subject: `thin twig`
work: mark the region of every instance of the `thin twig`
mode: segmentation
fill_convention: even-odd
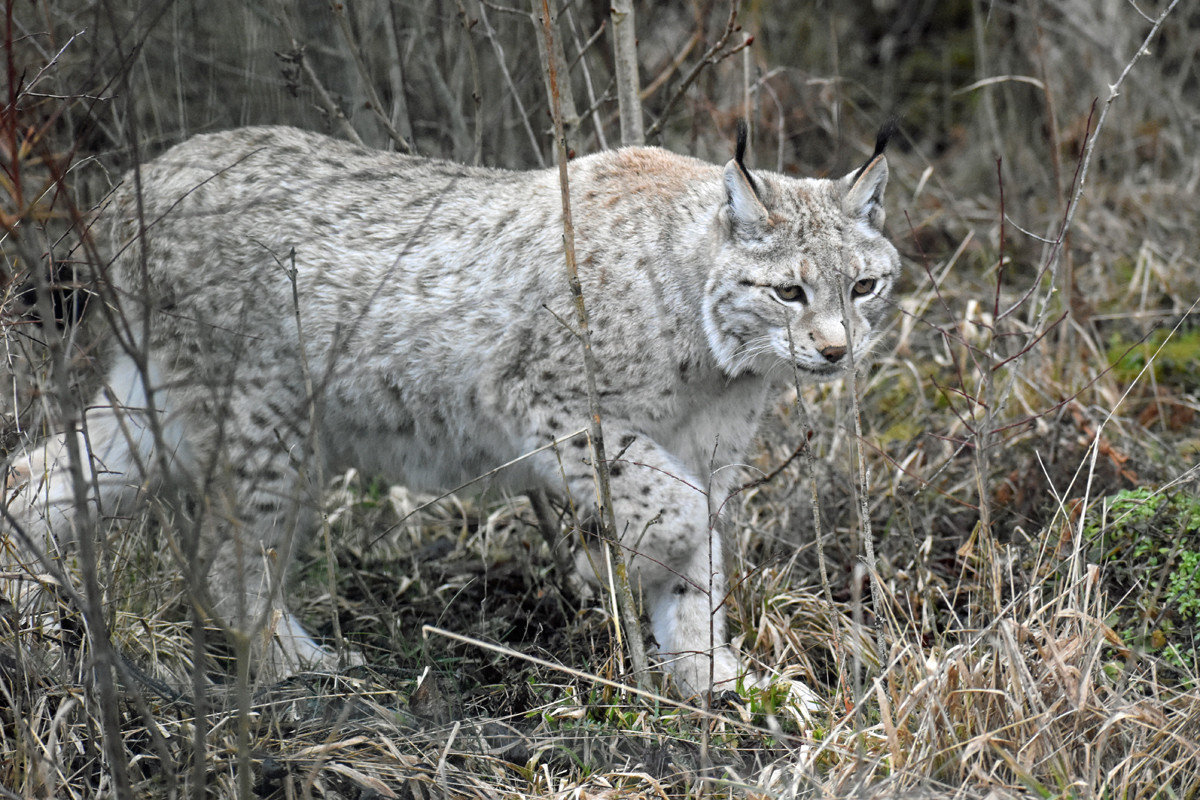
[[[658,135],[670,117],[671,112],[687,91],[707,66],[714,65],[750,46],[753,42],[753,36],[747,34],[742,42],[725,51],[730,35],[740,28],[736,23],[739,3],[735,0],[731,5],[730,15],[722,36],[704,54],[688,73],[665,105],[660,117],[645,131],[645,139],[649,140]]]
[[[547,450],[556,449],[559,445],[588,432],[588,428],[581,428],[577,430],[552,440],[546,444],[520,455],[515,458],[438,495],[414,508],[402,517],[393,525],[372,540],[370,544],[375,544],[390,532],[398,527],[414,515],[440,501],[463,490],[537,454]]]
[[[530,18],[536,27],[544,32],[547,24],[555,35],[548,38],[544,35],[536,37],[548,97],[555,96],[553,101],[557,103],[557,110],[551,109],[551,113],[560,115],[562,123],[565,153],[568,158],[575,158],[578,131],[581,119],[576,107],[570,75],[561,39],[557,34],[558,26],[558,5],[540,0],[530,0],[531,10]],[[558,78],[555,89],[551,87],[549,81],[551,64]]]
[[[571,63],[572,68],[576,62],[580,65],[590,105],[588,109],[581,113],[581,119],[591,117],[595,128],[598,146],[600,150],[608,150],[608,144],[603,123],[598,112],[599,106],[588,61],[584,56],[605,31],[607,27],[607,21],[602,21],[595,33],[584,43],[580,43],[577,22],[570,6],[565,9],[568,16],[568,22],[577,51],[576,59]]]
[[[809,479],[810,500],[820,579],[832,630],[832,646],[836,662],[838,684],[845,691],[849,691],[845,673],[845,649],[837,607],[832,594],[824,548],[819,492],[813,448],[805,445],[803,449],[804,460]],[[800,414],[804,430],[804,441],[807,445],[815,432],[807,406],[804,402],[792,330],[789,324],[787,330],[793,384],[796,395],[795,405]]]
[[[477,167],[481,162],[482,152],[482,121],[481,108],[482,96],[481,79],[477,55],[474,44],[471,38],[471,30],[478,21],[469,19],[464,5],[463,0],[458,0],[459,16],[464,32],[471,71],[472,83],[472,97],[474,109],[473,143],[471,163]]]
[[[550,56],[546,61],[547,77],[550,89],[550,101],[554,125],[563,220],[564,255],[568,281],[576,312],[577,332],[582,347],[590,413],[589,438],[592,447],[593,465],[601,509],[601,526],[604,537],[615,542],[617,528],[611,494],[609,470],[605,455],[599,396],[596,378],[598,369],[592,348],[589,320],[576,262],[574,225],[571,206],[566,137],[559,92],[559,78],[556,59]],[[623,559],[618,549],[616,560],[617,582],[620,591],[618,609],[626,631],[629,654],[639,686],[647,680],[648,666],[639,620]],[[546,52],[555,53],[553,27],[547,0],[542,0],[541,22]]]
[[[479,7],[479,21],[483,26],[484,33],[491,43],[496,56],[497,63],[505,82],[509,88],[510,94],[516,106],[524,128],[527,134],[539,166],[545,166],[545,162],[538,139],[529,121],[529,115],[522,102],[520,94],[513,80],[506,63],[504,51],[499,39],[487,18],[485,7],[488,3],[480,2]],[[513,9],[504,9],[509,12]]]
[[[847,307],[847,293],[839,287],[839,299],[847,343],[846,354],[849,379],[853,426],[854,454],[857,464],[858,481],[855,488],[859,507],[859,522],[863,538],[864,560],[867,570],[875,622],[876,644],[880,663],[886,663],[888,651],[886,629],[884,623],[882,588],[879,581],[870,512],[870,473],[863,447],[859,378],[854,352],[855,332],[853,317]],[[856,669],[856,683],[858,678]]]
[[[1119,95],[1121,86],[1141,57],[1149,52],[1150,43],[1158,34],[1165,20],[1178,4],[1180,0],[1173,0],[1170,4],[1156,19],[1151,29],[1114,83],[1109,85],[1109,94],[1103,105],[1093,133],[1085,147],[1076,187],[1055,244],[1048,258],[1052,276],[1052,286],[1057,285],[1057,268],[1063,252],[1063,244],[1074,220],[1084,190],[1096,144],[1103,129],[1113,102]],[[1041,328],[1049,312],[1049,302],[1043,305],[1035,330]]]
[[[432,625],[422,625],[422,636],[433,635],[519,660],[578,679],[605,686],[653,701],[655,705],[682,710],[702,719],[718,722],[740,730],[776,737],[781,740],[802,744],[810,742],[807,738],[759,726],[734,716],[724,716],[640,687],[631,686],[547,660],[498,644],[446,630]]]
[[[313,90],[320,108],[328,117],[339,125],[347,139],[359,145],[365,144],[341,108],[325,88],[321,80],[307,58],[306,51],[287,11],[281,8],[276,17],[291,45],[291,52],[277,52],[275,56],[285,63],[290,63],[299,68]]]
[[[337,21],[339,29],[345,41],[368,97],[369,107],[384,130],[401,151],[412,154],[412,147],[396,129],[384,109],[384,105],[378,95],[371,75],[345,13],[345,5],[335,0],[329,4],[331,12]]]
[[[640,92],[640,99],[644,101],[650,97],[670,79],[680,68],[695,47],[701,43],[703,38],[701,30],[697,29],[671,60],[654,79],[649,82]]]

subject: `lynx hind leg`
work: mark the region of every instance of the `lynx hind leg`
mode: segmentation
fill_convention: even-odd
[[[313,640],[295,616],[287,610],[279,593],[287,569],[278,551],[249,542],[236,543],[227,537],[216,553],[206,580],[207,589],[212,602],[211,613],[237,638],[245,638],[250,644],[249,655],[253,671],[261,681],[269,683],[306,670],[332,670],[338,667],[338,654]]]
[[[18,613],[30,623],[54,604],[43,590],[46,573],[54,574],[47,560],[70,550],[81,534],[93,535],[123,524],[147,490],[156,488],[143,469],[152,456],[151,436],[140,375],[126,365],[118,364],[110,374],[109,392],[99,394],[87,408],[79,431],[53,436],[14,456],[6,466],[5,516],[0,522],[0,562],[8,578],[0,590],[18,606]],[[77,517],[77,493],[82,492],[86,519]],[[78,460],[80,483],[73,477],[72,459]],[[72,455],[68,436],[74,436],[75,451]]]
[[[712,688],[718,690],[733,689],[742,669],[727,641],[725,604],[727,589],[720,536],[710,521],[709,504],[704,482],[692,476],[678,460],[650,440],[626,438],[621,445],[627,445],[621,460],[610,464],[611,490],[619,530],[618,537],[628,563],[634,594],[641,597],[650,617],[660,659],[682,693],[690,696]],[[590,472],[574,477],[571,489],[576,498],[594,496]],[[581,553],[577,566],[585,578],[606,582],[604,576],[596,576],[586,553]]]
[[[134,509],[143,493],[155,483],[146,472],[155,451],[147,410],[148,401],[140,373],[128,359],[121,358],[109,373],[109,393],[101,392],[87,408],[81,428],[74,435],[87,504],[93,518],[100,521],[126,516]],[[76,518],[76,484],[71,472],[71,456],[67,434],[59,434],[20,454],[9,463],[6,478],[8,512],[38,549],[56,542],[63,544],[76,540],[80,523]],[[169,446],[177,450],[182,437],[175,435]]]

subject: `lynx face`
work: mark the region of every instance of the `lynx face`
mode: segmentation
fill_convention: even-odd
[[[801,377],[818,381],[831,379],[866,357],[887,311],[900,266],[899,254],[883,234],[884,211],[881,200],[887,179],[887,161],[878,153],[861,169],[838,181],[790,179],[777,174],[753,178],[738,159],[730,162],[723,172],[728,202],[722,216],[721,262],[709,275],[704,312],[706,332],[715,358],[732,375],[789,372],[793,362]]]

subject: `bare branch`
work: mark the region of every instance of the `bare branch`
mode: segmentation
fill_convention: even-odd
[[[398,132],[385,112],[385,107],[378,95],[368,68],[345,13],[345,6],[338,2],[330,2],[329,7],[338,24],[341,33],[346,43],[368,96],[369,107],[388,135],[401,151],[412,154],[412,146]]]
[[[565,56],[560,36],[537,36],[543,76],[547,79],[547,97],[557,96],[558,110],[552,112],[556,117],[561,117],[562,133],[565,137],[565,154],[567,158],[574,157],[580,120],[571,87]],[[533,21],[544,29],[548,26],[554,31],[558,31],[558,16],[556,7],[542,0],[530,0]],[[557,77],[556,87],[551,87],[549,82],[552,71]]]
[[[591,117],[595,128],[598,146],[602,150],[608,149],[607,139],[604,132],[604,124],[598,112],[599,103],[607,99],[607,93],[598,100],[596,96],[591,73],[584,55],[607,29],[607,21],[602,21],[595,33],[584,43],[580,43],[577,22],[570,6],[567,7],[568,21],[577,52],[575,59],[571,66],[578,62],[582,71],[590,105],[588,109],[581,113],[581,119]]]
[[[642,145],[645,140],[640,97],[634,9],[632,0],[614,0],[610,10],[612,25],[614,57],[614,68],[616,79],[621,131],[621,141],[623,145]]]
[[[524,127],[527,133],[539,166],[545,166],[545,162],[538,139],[529,121],[529,115],[522,102],[516,86],[508,69],[503,48],[495,31],[488,20],[484,3],[480,2],[478,7],[479,13],[479,21],[483,26],[484,32],[493,47],[500,70],[520,115]]]
[[[481,81],[478,60],[471,34],[471,30],[477,21],[469,19],[464,5],[463,0],[458,0],[459,16],[465,35],[466,45],[470,63],[472,80],[472,96],[474,107],[474,123],[472,157],[472,164],[477,165],[481,164],[482,146],[482,120],[480,112],[482,97]]]
[[[306,56],[305,48],[293,34],[290,23],[282,16],[293,49],[289,53],[277,52],[276,57],[286,64],[292,64],[296,70],[304,76],[314,92],[318,107],[331,120],[335,122],[347,139],[359,145],[365,144],[340,107],[325,88]]]
[[[574,226],[571,210],[567,143],[561,102],[559,76],[555,58],[546,62],[546,75],[550,90],[549,96],[554,124],[563,219],[564,253],[568,280],[576,311],[578,330],[582,345],[589,404],[589,439],[592,446],[593,466],[601,508],[601,524],[603,536],[610,541],[617,541],[617,528],[610,487],[608,463],[605,456],[599,395],[596,378],[597,368],[592,348],[589,321],[576,262]],[[643,686],[647,678],[648,664],[638,616],[621,548],[612,548],[616,562],[615,571],[619,592],[617,600],[620,617],[626,630],[626,642],[638,686]],[[546,52],[554,53],[554,33],[548,0],[540,0],[542,29]]]
[[[731,47],[727,50],[725,49],[731,35],[741,27],[737,25],[738,4],[736,0],[731,5],[730,15],[724,31],[721,36],[704,54],[684,78],[665,106],[660,117],[645,133],[645,138],[650,139],[659,134],[669,117],[671,112],[707,66],[714,65],[739,52],[753,43],[753,36],[747,34],[742,42]]]

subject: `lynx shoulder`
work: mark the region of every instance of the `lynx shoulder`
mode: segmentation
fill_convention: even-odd
[[[199,546],[209,563],[210,612],[245,630],[261,628],[277,594],[267,559],[242,557],[246,552],[290,551],[292,537],[313,528],[322,490],[316,477],[351,467],[418,489],[449,489],[531,452],[494,479],[511,490],[545,489],[590,507],[594,493],[586,440],[587,390],[565,271],[558,172],[483,169],[374,151],[326,137],[285,128],[249,128],[193,138],[144,166],[114,194],[104,218],[117,356],[105,391],[89,406],[85,428],[95,511],[117,520],[143,496],[178,487],[208,503]],[[865,166],[838,180],[802,180],[746,168],[740,141],[736,157],[721,167],[653,148],[622,149],[577,159],[569,168],[579,273],[590,316],[603,424],[613,454],[612,492],[626,552],[666,668],[686,693],[708,687],[710,658],[717,683],[735,680],[740,667],[726,641],[723,601],[726,590],[719,535],[708,521],[728,492],[775,377],[829,380],[865,359],[889,307],[900,259],[882,231],[887,167],[880,144]],[[13,465],[27,483],[11,506],[24,525],[69,536],[74,524],[74,498],[61,436]],[[287,615],[259,656],[266,670],[330,663],[331,657]]]

